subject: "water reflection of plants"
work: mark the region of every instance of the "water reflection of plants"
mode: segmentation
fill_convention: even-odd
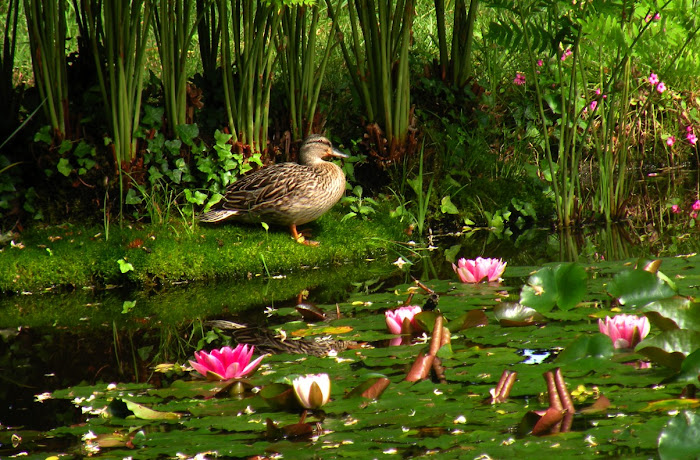
[[[452,456],[465,446],[473,446],[493,457],[536,454],[556,443],[559,452],[575,454],[584,448],[600,454],[614,450],[620,454],[666,455],[676,449],[691,456],[695,448],[683,442],[683,431],[697,428],[697,420],[684,410],[692,408],[695,400],[678,399],[687,383],[696,381],[700,367],[700,326],[697,322],[698,257],[663,260],[667,275],[659,271],[657,262],[629,270],[604,262],[589,270],[575,264],[559,264],[540,268],[520,290],[518,280],[532,269],[508,266],[504,283],[466,284],[435,280],[408,296],[416,287],[404,285],[374,294],[358,293],[338,305],[342,316],[328,323],[285,322],[276,329],[285,331],[288,339],[339,330],[344,341],[379,343],[398,336],[384,332],[389,318],[381,312],[408,302],[425,304],[438,293],[438,311],[423,311],[401,321],[401,333],[408,333],[409,340],[390,347],[361,347],[340,352],[336,358],[280,354],[265,358],[257,374],[242,381],[243,397],[228,397],[232,383],[186,381],[172,373],[163,386],[122,384],[72,388],[55,392],[54,398],[75,398],[75,404],[109,415],[107,420],[87,416],[87,426],[56,429],[51,435],[81,437],[87,432],[95,433],[97,446],[113,455],[174,455],[175,450],[192,455],[213,449],[220,455],[249,456],[271,449],[286,456],[339,452],[346,454],[393,451],[415,455],[429,451]],[[598,333],[598,320],[621,312],[643,315],[652,325],[647,338],[633,326],[627,344],[643,338],[633,349],[616,348],[615,338]],[[520,351],[527,349],[549,349],[552,355],[541,365],[524,364]],[[328,386],[321,376],[310,377],[300,396],[294,396],[294,385],[288,375],[328,374]],[[124,442],[112,444],[102,439],[130,418],[142,428],[133,431],[117,428]],[[174,439],[170,429],[176,427],[187,432],[187,441]],[[275,312],[283,319],[294,313],[290,307]],[[429,345],[422,345],[419,329],[430,336]],[[679,418],[668,418],[668,410],[680,410]],[[257,396],[244,388],[263,387]],[[500,301],[520,297],[520,305]],[[299,418],[302,406],[314,410]],[[282,440],[302,439],[310,442],[295,444]],[[547,389],[549,402],[537,399]],[[569,435],[538,436],[560,432]],[[406,406],[406,397],[417,403]],[[391,320],[395,332],[399,322]],[[517,426],[513,433],[503,429]]]

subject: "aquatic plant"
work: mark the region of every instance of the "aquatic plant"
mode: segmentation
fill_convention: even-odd
[[[413,325],[415,325],[414,320],[415,315],[422,311],[421,307],[416,305],[406,306],[391,310],[387,310],[385,313],[387,327],[392,334],[401,334],[404,321],[407,320]]]
[[[599,318],[599,326],[600,332],[610,337],[613,342],[615,348],[632,348],[648,335],[650,328],[650,324],[647,317],[640,317],[633,315],[621,314],[612,318],[606,317],[605,321]]]
[[[323,373],[319,374],[309,374],[295,378],[292,383],[296,397],[301,405],[306,409],[316,409],[326,404],[329,400],[331,383],[328,374]]]
[[[505,269],[507,264],[502,259],[488,258],[483,258],[479,257],[475,260],[462,258],[458,260],[458,265],[452,264],[454,270],[458,275],[460,279],[463,283],[478,283],[485,279],[490,282],[499,280]]]
[[[213,350],[209,353],[203,351],[195,352],[196,362],[189,360],[192,367],[210,380],[224,380],[241,378],[253,372],[258,366],[263,358],[262,356],[251,362],[251,358],[254,350],[254,346],[239,344],[235,349],[225,346],[218,350]]]

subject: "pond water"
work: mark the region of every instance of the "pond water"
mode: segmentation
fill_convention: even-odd
[[[390,250],[387,259],[340,267],[321,267],[282,277],[169,287],[161,292],[118,290],[5,297],[0,303],[0,458],[26,455],[31,458],[81,458],[86,456],[116,458],[375,458],[438,455],[444,458],[530,458],[551,451],[562,457],[665,458],[696,458],[700,425],[693,410],[699,405],[694,393],[700,359],[692,354],[700,345],[700,256],[662,257],[661,275],[636,273],[635,259],[656,253],[659,246],[689,253],[698,249],[696,238],[660,237],[645,245],[630,245],[630,228],[623,231],[602,228],[574,236],[530,231],[505,239],[486,232],[439,241],[461,257],[502,257],[509,263],[502,283],[461,284],[441,249]],[[254,335],[289,342],[325,337],[344,345],[329,355],[283,353],[266,356],[257,372],[239,384],[209,382],[184,367],[197,349],[209,350],[235,343],[233,331],[212,326],[210,320],[236,321],[260,328]],[[398,344],[387,330],[384,312],[403,304],[436,305],[450,331],[451,341],[436,352],[438,362],[423,380],[405,380],[420,354],[428,353],[431,333],[415,333]],[[652,321],[650,338],[666,335],[670,317],[684,334],[677,355],[657,344],[650,353],[613,349],[612,341],[598,332],[598,319],[621,313],[648,313]],[[282,395],[295,375],[328,373],[331,383],[331,399],[324,407],[306,412]],[[565,424],[550,424],[539,436],[532,433],[539,414],[551,406],[545,374],[560,369],[575,408]],[[549,262],[575,261],[584,280],[552,270],[551,277],[558,285],[538,284],[529,276]],[[543,298],[559,288],[551,307],[537,306],[542,316],[523,314],[516,305],[526,285]],[[504,371],[518,373],[512,390],[495,405],[491,394]],[[673,314],[668,304],[647,309],[639,298],[666,301],[674,293],[688,300]],[[300,303],[325,312],[330,321],[303,319],[296,307]],[[571,307],[564,299],[573,291],[582,293]],[[423,318],[429,332],[437,314]],[[409,262],[402,270],[393,263],[400,257]],[[633,273],[634,282],[622,280],[620,273]]]

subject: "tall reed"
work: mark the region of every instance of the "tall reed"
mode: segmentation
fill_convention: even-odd
[[[120,198],[120,219],[122,215],[124,187],[122,170],[129,170],[130,165],[136,154],[136,136],[139,126],[143,84],[144,64],[152,18],[152,0],[111,0],[95,5],[89,0],[83,0],[83,4],[89,24],[89,31],[101,91],[110,130],[113,153],[119,177]],[[93,10],[94,6],[98,6],[101,10]]]
[[[49,1],[39,0],[24,0],[24,7],[28,29],[29,38],[35,82],[41,98],[47,100],[43,107],[54,137],[59,142],[66,136],[68,117],[68,83],[66,63],[66,2],[62,0]]]
[[[293,5],[286,8],[282,15],[282,25],[278,39],[278,44],[281,74],[285,87],[293,139],[298,140],[306,137],[314,132],[322,132],[322,127],[315,124],[319,96],[323,79],[331,52],[337,42],[334,42],[334,34],[328,31],[325,46],[319,50],[318,36],[319,20],[319,5],[308,6],[302,5]]]
[[[195,0],[159,0],[154,5],[154,13],[155,25],[154,30],[160,58],[162,84],[166,118],[170,133],[174,132],[175,127],[191,122],[187,117],[187,65],[188,53],[194,37],[197,31],[199,16],[193,18],[192,15],[195,11]],[[205,10],[207,5],[203,5]]]
[[[0,141],[4,141],[14,130],[18,122],[16,117],[18,109],[14,89],[13,74],[17,36],[17,28],[20,5],[18,0],[9,0],[3,32],[2,52],[0,55],[0,107],[4,108],[5,114],[0,120]]]
[[[267,148],[270,95],[276,52],[273,42],[280,26],[281,15],[283,7],[275,2],[259,2],[252,0],[217,0],[221,34],[221,60],[224,98],[227,112],[228,123],[235,149],[239,152],[249,149],[252,154],[265,152]]]
[[[415,0],[399,0],[395,2],[389,2],[373,0],[349,0],[347,10],[349,17],[350,30],[347,39],[342,32],[339,36],[340,46],[352,81],[369,122],[379,124],[388,144],[385,149],[381,148],[383,141],[377,139],[376,143],[380,150],[374,154],[382,161],[389,163],[398,159],[406,152],[406,143],[409,133],[411,112],[410,81],[408,55],[410,47],[412,26],[415,15]],[[326,0],[329,14],[334,22],[339,28],[340,1],[335,7],[332,0]],[[378,138],[380,133],[374,133]]]
[[[454,16],[450,45],[448,49],[447,34],[448,29],[445,18],[445,0],[434,0],[438,38],[438,47],[442,80],[450,83],[456,87],[463,87],[472,76],[472,54],[475,22],[479,6],[479,0],[470,0],[468,8],[466,0],[454,0]]]

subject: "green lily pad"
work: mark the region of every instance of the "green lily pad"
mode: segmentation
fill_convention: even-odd
[[[683,360],[689,355],[700,348],[700,331],[696,331],[684,329],[665,331],[654,337],[646,339],[637,345],[635,351],[644,355],[656,362],[677,371],[680,371]]]
[[[562,310],[569,310],[575,307],[585,297],[587,274],[583,267],[574,263],[568,263],[545,267],[530,276],[528,284],[521,289],[520,303],[526,306],[531,307],[541,313],[549,312],[556,305]]]
[[[614,277],[607,287],[608,292],[614,297],[618,299],[619,303],[628,307],[645,305],[650,302],[668,298],[673,296],[677,293],[666,283],[655,274],[649,272],[642,269],[635,269],[621,272]]]
[[[534,309],[514,302],[504,302],[494,307],[493,311],[496,318],[499,322],[501,326],[528,326],[540,324],[546,322],[544,316],[539,313]]]
[[[151,409],[141,404],[136,403],[127,399],[120,399],[116,398],[109,404],[110,412],[120,418],[127,418],[125,417],[132,414],[137,418],[147,420],[176,420],[180,418],[180,414],[172,412],[162,412]]]
[[[693,302],[687,298],[679,296],[663,299],[646,304],[641,310],[645,312],[651,323],[658,328],[662,330],[685,329],[700,331],[700,303]]]
[[[700,415],[689,411],[684,411],[669,420],[668,424],[662,429],[658,442],[658,450],[661,460],[672,459],[688,458],[687,459],[700,457],[700,445],[697,441],[700,437]]]
[[[585,335],[581,336],[563,350],[556,358],[556,362],[560,364],[569,364],[576,365],[578,362],[587,358],[604,359],[608,359],[612,357],[614,353],[614,348],[612,342],[609,337],[603,334],[597,333],[590,335]]]

